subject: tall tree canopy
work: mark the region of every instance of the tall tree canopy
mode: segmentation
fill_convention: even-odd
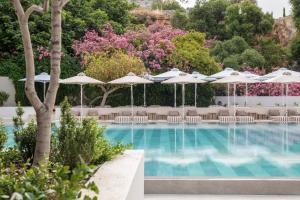
[[[190,28],[191,28],[197,31],[204,32],[206,33],[208,38],[212,38],[216,37],[217,39],[222,40],[228,38],[227,31],[226,33],[225,26],[225,16],[226,10],[230,3],[228,0],[199,0],[194,7],[190,10],[189,14],[190,24]]]
[[[257,36],[263,35],[271,32],[273,24],[273,19],[271,14],[264,14],[262,10],[256,5],[249,1],[244,1],[238,4],[233,4],[228,7],[226,11],[225,19],[226,29],[231,36],[240,36],[244,38],[249,44],[253,44]]]
[[[293,8],[293,17],[297,30],[297,34],[293,40],[292,39],[290,47],[291,53],[293,58],[296,62],[297,67],[300,68],[300,0],[290,0],[291,3]]]

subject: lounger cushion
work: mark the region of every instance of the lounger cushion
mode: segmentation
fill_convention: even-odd
[[[89,116],[98,116],[98,111],[96,110],[89,110],[87,114]]]
[[[129,111],[122,111],[121,113],[120,111],[120,116],[131,116],[131,112]]]
[[[168,116],[179,116],[180,115],[178,111],[169,111]]]
[[[248,113],[247,112],[242,110],[238,110],[237,112],[236,110],[236,116],[248,116]]]
[[[269,112],[269,116],[280,116],[280,111],[275,109],[271,109],[273,110],[269,110],[268,114]]]
[[[187,116],[198,116],[198,114],[196,110],[188,110],[187,112]]]
[[[145,111],[137,111],[136,115],[139,116],[147,116],[147,112]]]
[[[229,110],[220,110],[218,114],[220,116],[230,116]]]
[[[297,111],[296,110],[288,109],[287,112],[288,112],[288,116],[298,116],[299,115]]]

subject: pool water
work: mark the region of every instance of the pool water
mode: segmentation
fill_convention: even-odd
[[[132,143],[135,149],[141,149],[145,150],[145,176],[175,176],[230,177],[300,177],[300,125],[270,124],[229,125],[215,124],[202,124],[197,126],[178,125],[176,126],[162,125],[126,126],[109,126],[105,133],[106,137],[113,143],[120,142],[124,144]]]
[[[185,176],[218,177],[300,177],[300,125],[292,124],[211,124],[201,124],[197,126],[160,124],[154,125],[109,125],[105,132],[105,136],[113,143],[133,144],[133,149],[141,149],[145,150],[145,176]],[[9,136],[7,146],[14,146],[14,140],[12,132],[12,128],[8,126]]]

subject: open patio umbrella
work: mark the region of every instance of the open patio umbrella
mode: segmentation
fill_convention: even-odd
[[[134,101],[133,96],[133,85],[140,84],[149,84],[154,83],[151,81],[140,77],[135,75],[134,73],[130,72],[129,74],[123,77],[114,80],[109,82],[109,84],[126,85],[130,85],[131,91],[131,114],[133,118],[133,105]]]
[[[235,106],[236,88],[236,84],[243,83],[255,83],[259,81],[252,79],[246,77],[240,73],[238,72],[233,72],[231,75],[226,77],[212,82],[212,83],[227,84],[233,84],[234,86],[234,117],[235,115]]]
[[[287,72],[294,76],[300,76],[300,72],[295,72],[297,71],[290,70],[286,68],[281,68],[277,70],[267,74],[259,77],[255,79],[257,80],[264,81],[280,76],[284,73]],[[284,84],[282,84],[282,94],[284,93]],[[282,105],[284,104],[284,95],[282,95]]]
[[[200,80],[205,80],[203,79],[207,78],[207,76],[195,71],[191,74],[192,77]],[[195,107],[197,107],[197,89],[198,83],[195,83],[195,85],[194,90],[195,88],[194,95],[195,95],[194,98],[195,103]]]
[[[152,80],[155,82],[159,82],[167,80],[171,78],[178,77],[180,74],[185,73],[176,68],[172,68],[172,69],[168,71],[158,75],[152,76]],[[174,107],[178,106],[176,104],[176,83],[174,83]]]
[[[178,84],[182,84],[182,100],[183,113],[182,115],[184,119],[185,112],[184,114],[185,97],[185,84],[205,83],[206,81],[199,79],[194,78],[194,77],[189,74],[185,73],[181,73],[178,77],[175,77],[162,82],[162,84],[173,84],[177,83]]]
[[[258,79],[260,76],[256,74],[252,73],[248,71],[243,71],[245,72],[239,72],[247,78],[254,79]],[[248,99],[248,83],[244,84],[246,85],[245,98],[245,104],[247,107]]]
[[[76,84],[80,85],[80,98],[81,102],[80,113],[81,118],[82,120],[83,109],[82,111],[83,99],[83,85],[89,84],[93,84],[97,85],[101,84],[105,84],[104,82],[97,80],[93,78],[87,76],[83,73],[81,72],[76,76],[61,80],[60,83],[65,84]]]
[[[34,79],[35,82],[38,82],[43,83],[43,98],[45,101],[46,91],[46,83],[50,82],[50,75],[48,73],[44,72],[40,73],[40,74],[35,76]],[[22,78],[24,79],[20,79],[19,81],[26,81],[26,78]]]
[[[222,71],[217,73],[207,77],[207,78],[204,79],[208,81],[213,81],[224,78],[230,76],[233,72],[238,73],[240,72],[233,70],[235,69],[230,68],[226,68]],[[230,83],[227,83],[227,105],[229,108],[230,100],[229,92],[230,88]]]
[[[287,99],[289,87],[287,86],[292,83],[300,83],[300,72],[299,75],[296,73],[294,73],[294,75],[290,72],[286,71],[276,77],[269,79],[263,82],[270,83],[278,83],[285,84],[286,90],[285,96],[285,100],[286,116],[287,114]]]

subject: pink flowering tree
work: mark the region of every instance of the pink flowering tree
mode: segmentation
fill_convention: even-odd
[[[254,84],[249,84],[248,87],[248,96],[280,96],[285,95],[285,88],[282,84],[266,83],[256,83]],[[289,89],[288,96],[300,96],[300,84],[289,84]],[[260,75],[266,75],[265,71],[257,68],[253,68],[248,67],[244,68],[244,71],[249,71],[255,74]],[[241,84],[237,85],[237,93],[241,95],[245,95],[245,84]],[[273,71],[277,70],[277,68],[274,68]]]
[[[83,55],[88,53],[111,52],[117,50],[121,50],[125,52],[130,55],[133,55],[138,57],[144,62],[145,66],[151,70],[155,70],[161,68],[167,55],[171,53],[171,50],[175,48],[174,44],[170,41],[176,36],[185,34],[185,32],[179,29],[175,29],[169,26],[163,26],[159,24],[154,24],[148,27],[144,30],[138,31],[128,31],[122,35],[118,35],[113,32],[111,25],[107,24],[101,33],[99,33],[93,30],[87,31],[84,37],[79,41],[74,41],[73,47],[77,55]],[[85,63],[84,58],[82,62],[83,66]]]

